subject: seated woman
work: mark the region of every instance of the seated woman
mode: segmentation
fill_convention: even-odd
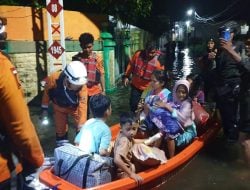
[[[192,104],[191,99],[188,95],[189,91],[189,82],[186,80],[178,80],[175,85],[173,91],[173,102],[171,103],[166,103],[162,101],[159,101],[154,104],[156,105],[167,110],[171,113],[172,117],[175,117],[184,130],[182,134],[176,135],[178,136],[174,138],[167,134],[166,133],[168,151],[169,155],[170,158],[174,156],[175,152],[175,146],[184,146],[188,144],[197,136],[196,127],[193,121],[194,120],[194,116],[192,110]],[[168,128],[168,126],[165,127]]]
[[[145,90],[142,95],[147,100],[149,97],[154,96],[156,95],[158,98],[164,102],[169,102],[167,101],[171,100],[171,92],[166,88],[167,82],[167,76],[165,71],[161,70],[155,70],[152,75],[151,78],[151,82],[150,87],[152,87],[148,90]],[[159,129],[155,130],[156,129],[154,125],[150,120],[149,113],[151,109],[155,109],[153,107],[148,104],[143,102],[141,105],[139,103],[138,107],[141,112],[140,113],[140,120],[144,120],[143,122],[143,126],[145,127],[148,134],[150,136],[154,135],[158,130]],[[145,99],[143,98],[142,98],[143,100]]]
[[[164,134],[168,137],[172,139],[176,138],[178,136],[183,132],[183,128],[182,127],[175,116],[172,116],[171,112],[168,110],[157,106],[157,102],[161,102],[162,100],[156,95],[152,95],[148,97],[147,97],[145,101],[146,104],[150,107],[149,118],[151,122],[155,124],[155,125],[160,131],[160,133]],[[173,107],[175,106],[173,105],[172,105]]]

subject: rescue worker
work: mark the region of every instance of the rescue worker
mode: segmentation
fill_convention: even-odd
[[[43,96],[41,106],[43,110],[42,117],[48,116],[48,106],[51,99],[53,107],[54,115],[54,119],[56,130],[56,143],[58,147],[64,143],[68,142],[68,117],[70,114],[73,118],[74,124],[76,128],[76,132],[79,132],[81,127],[88,117],[86,116],[87,110],[87,91],[86,87],[87,79],[87,72],[85,66],[79,61],[73,61],[66,65],[65,70],[52,73],[47,79]]]
[[[135,112],[136,110],[141,97],[142,92],[149,86],[151,80],[151,76],[154,70],[164,70],[164,66],[162,66],[158,60],[158,56],[159,56],[156,45],[154,42],[148,42],[145,49],[137,51],[129,62],[124,75],[124,86],[128,86],[129,82],[129,78],[132,73],[131,80],[131,84],[130,105],[130,111]]]
[[[79,38],[80,46],[82,49],[82,51],[72,57],[72,61],[77,60],[82,62],[85,66],[87,70],[87,76],[88,80],[87,84],[88,94],[88,100],[89,100],[91,96],[101,93],[105,95],[105,87],[104,70],[103,61],[101,57],[96,54],[93,50],[94,42],[94,38],[92,34],[88,33],[82,33]],[[89,105],[87,109],[87,116],[89,119],[90,112]]]
[[[43,163],[44,159],[44,154],[42,149],[37,135],[33,124],[30,118],[28,108],[24,98],[22,89],[19,80],[17,76],[17,72],[15,68],[7,57],[0,51],[0,124],[0,189],[9,190],[14,188],[20,190],[24,189],[24,180],[23,171],[27,169],[36,168],[40,167]]]

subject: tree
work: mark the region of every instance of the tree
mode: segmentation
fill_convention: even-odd
[[[152,13],[152,9],[154,1],[152,0],[74,0],[72,1],[64,0],[64,10],[71,10],[78,11],[86,13],[99,13],[106,14],[114,16],[114,18],[119,20],[127,24],[131,24],[135,26],[139,27],[154,34],[159,35],[164,32],[168,29],[169,21],[168,17],[165,15],[157,15],[157,13]],[[13,5],[17,5],[37,7],[38,8],[46,6],[46,0],[3,0],[4,4]]]

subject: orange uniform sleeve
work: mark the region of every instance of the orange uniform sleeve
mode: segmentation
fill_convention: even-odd
[[[157,60],[156,66],[156,70],[164,70],[164,65],[160,65],[162,64]]]
[[[101,82],[100,80],[101,85],[101,87],[100,85],[101,91],[105,91],[105,74],[104,63],[102,57],[98,56],[97,57],[97,70],[99,70],[101,75],[101,80],[100,78]]]
[[[126,69],[125,76],[129,77],[133,71],[134,65],[134,64],[136,61],[136,60],[138,57],[140,53],[140,51],[139,51],[135,53],[129,62]]]
[[[96,56],[97,63],[96,67],[100,72],[103,76],[105,72],[104,69],[104,65],[102,57],[98,56]]]
[[[85,84],[79,93],[79,97],[80,97],[78,109],[79,120],[77,122],[77,126],[79,130],[81,126],[86,122],[87,118],[87,112],[88,96],[88,92],[87,87]]]
[[[53,73],[49,76],[47,77],[45,86],[43,95],[42,99],[42,103],[41,107],[44,108],[48,108],[50,100],[49,94],[49,90],[56,87],[56,81],[58,78],[61,72],[55,72]]]
[[[30,164],[36,167],[41,166],[44,160],[44,154],[34,127],[32,123],[29,115],[29,111],[23,95],[21,87],[18,81],[17,73],[14,67],[8,59],[0,53],[0,105],[0,117],[1,123],[0,128],[6,135],[9,138],[12,145],[13,151],[17,151],[22,159],[26,160]],[[0,163],[1,166],[4,163]]]

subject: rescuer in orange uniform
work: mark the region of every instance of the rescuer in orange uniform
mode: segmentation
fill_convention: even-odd
[[[34,127],[31,121],[29,114],[28,108],[24,99],[22,90],[21,85],[17,76],[17,72],[15,68],[11,63],[9,59],[0,51],[0,120],[0,189],[7,190],[13,188],[12,184],[15,184],[16,189],[23,189],[24,181],[23,182],[22,170],[27,168],[25,166],[29,166],[29,169],[33,167],[36,168],[40,167],[43,163],[44,159],[44,155],[37,135]]]
[[[85,84],[87,83],[87,72],[85,66],[79,61],[73,61],[68,64],[63,71],[59,71],[51,74],[46,80],[45,88],[42,100],[42,104],[43,114],[42,112],[43,117],[48,115],[48,108],[50,100],[52,101],[56,131],[56,141],[58,147],[64,143],[68,142],[68,117],[70,114],[73,118],[76,129],[76,132],[79,132],[80,128],[87,118],[87,89]]]
[[[130,108],[133,113],[137,108],[142,93],[149,85],[151,80],[151,76],[154,70],[164,70],[164,66],[162,66],[158,60],[158,56],[159,56],[156,45],[154,42],[148,42],[145,49],[143,50],[137,51],[129,62],[124,76],[124,84],[126,87],[129,83],[129,78],[132,73],[131,80],[131,85],[130,104]]]

